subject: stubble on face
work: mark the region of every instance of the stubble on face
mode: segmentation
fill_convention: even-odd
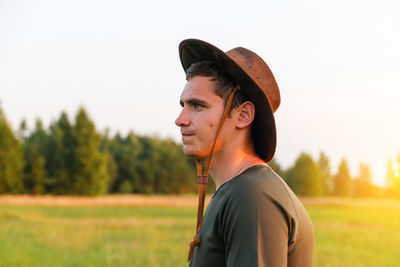
[[[214,93],[214,82],[208,77],[196,76],[193,77],[187,82],[181,95],[181,101],[182,110],[175,123],[181,128],[182,140],[184,147],[184,154],[200,159],[207,157],[211,151],[212,145],[215,138],[218,126],[222,116],[224,106],[224,102],[222,98]]]

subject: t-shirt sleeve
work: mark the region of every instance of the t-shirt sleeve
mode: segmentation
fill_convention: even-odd
[[[233,194],[227,205],[223,211],[220,222],[221,234],[226,245],[226,259],[227,267],[240,267],[244,266],[253,267],[265,267],[263,266],[274,267],[287,266],[288,244],[288,218],[283,208],[271,198],[264,193],[254,192],[242,189]]]

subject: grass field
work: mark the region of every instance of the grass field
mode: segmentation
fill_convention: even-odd
[[[121,196],[96,198],[52,197],[13,197],[1,196],[0,201],[0,266],[157,266],[187,266],[186,260],[188,243],[193,235],[195,227],[196,196],[170,197]],[[323,199],[302,199],[312,219],[316,234],[314,266],[400,266],[400,201],[388,200],[354,200],[322,198]]]

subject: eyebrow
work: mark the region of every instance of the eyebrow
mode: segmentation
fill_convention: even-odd
[[[197,104],[207,107],[209,107],[209,105],[206,101],[199,99],[195,98],[191,98],[189,99],[188,99],[184,101],[180,100],[180,104],[183,108],[184,103],[191,105]]]

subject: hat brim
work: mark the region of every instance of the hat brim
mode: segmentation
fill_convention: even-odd
[[[204,41],[195,39],[188,39],[181,42],[179,46],[179,54],[182,65],[185,71],[194,63],[207,60],[215,62],[224,69],[225,72],[236,82],[241,86],[241,93],[245,95],[249,100],[254,103],[256,111],[251,133],[255,151],[260,158],[267,162],[269,162],[274,157],[276,146],[276,127],[272,109],[266,96],[253,79],[231,58],[223,51],[216,47]]]

